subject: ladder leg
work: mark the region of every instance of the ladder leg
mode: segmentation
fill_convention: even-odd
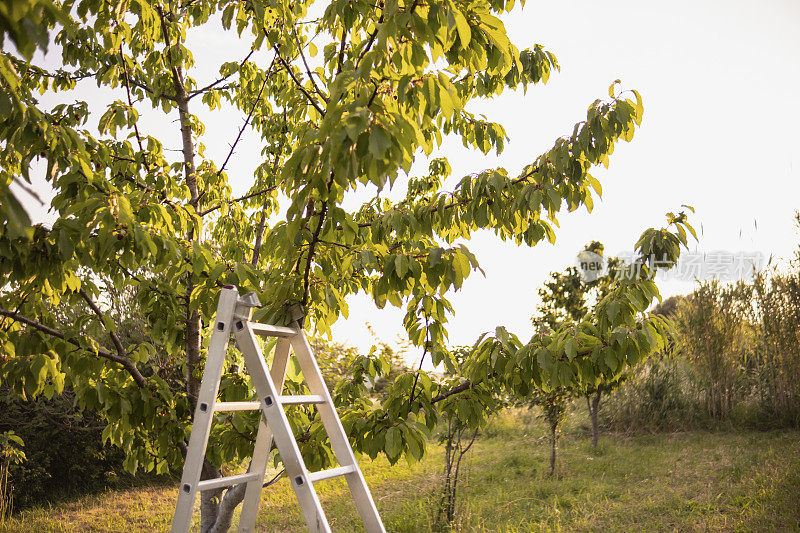
[[[300,330],[298,335],[292,338],[292,347],[302,371],[306,382],[312,394],[320,395],[326,400],[317,406],[321,419],[330,439],[332,447],[340,466],[354,466],[354,472],[344,475],[359,513],[368,533],[383,533],[385,530],[363,475],[359,468],[346,434],[336,411],[328,390],[304,332]]]
[[[255,530],[255,526],[265,473],[273,440],[272,430],[265,422],[262,415],[260,423],[249,472],[259,472],[258,478],[248,483],[240,516],[238,533],[249,533]],[[282,391],[289,356],[290,342],[284,338],[279,338],[276,345],[272,365],[270,372],[273,382],[277,391]]]
[[[207,443],[213,419],[214,407],[218,391],[223,365],[232,328],[231,324],[238,297],[238,291],[229,289],[221,289],[213,330],[208,350],[205,368],[196,407],[176,508],[171,530],[173,533],[188,532],[191,525],[192,512],[197,493],[197,486],[200,479]]]
[[[234,332],[238,346],[243,355],[255,389],[260,397],[263,415],[274,435],[274,439],[292,487],[295,492],[309,529],[313,533],[329,533],[330,529],[325,514],[312,483],[308,478],[308,472],[304,464],[298,447],[285,413],[278,397],[278,392],[264,361],[252,330],[240,321],[234,325]]]

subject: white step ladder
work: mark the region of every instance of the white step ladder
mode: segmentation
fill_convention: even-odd
[[[250,322],[252,308],[260,305],[254,292],[240,297],[236,288],[227,286],[221,290],[196,409],[172,526],[173,533],[190,531],[194,502],[199,491],[247,483],[238,529],[239,533],[255,531],[255,523],[270,450],[274,440],[310,531],[315,532],[331,532],[330,527],[314,487],[314,482],[338,476],[344,476],[367,531],[371,533],[385,530],[359,467],[307,339],[302,329]],[[237,410],[262,410],[262,416],[248,473],[201,481],[200,477],[214,413]],[[308,473],[282,406],[294,404],[316,404],[339,466],[328,470]],[[218,402],[217,397],[223,365],[231,333],[244,357],[246,367],[260,402]],[[281,396],[290,349],[294,352],[311,394],[299,396]],[[277,338],[271,371],[267,366],[256,339],[256,334]]]

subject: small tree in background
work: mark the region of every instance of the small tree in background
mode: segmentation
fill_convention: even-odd
[[[463,457],[472,447],[478,435],[478,426],[470,427],[469,423],[464,421],[454,412],[449,412],[442,418],[443,429],[439,437],[439,443],[444,446],[444,461],[443,478],[438,505],[436,510],[435,527],[443,529],[451,527],[455,519],[455,515],[460,468]]]
[[[603,265],[604,246],[599,241],[593,241],[585,246],[584,250],[579,256],[581,267],[569,266],[562,272],[550,272],[550,278],[538,292],[542,300],[531,320],[538,332],[543,333],[554,331],[564,324],[576,324],[586,317],[590,310],[610,292],[614,277],[620,270],[620,261],[616,258],[608,259],[608,265]],[[609,394],[619,387],[626,378],[624,374],[615,378],[594,383],[581,384],[569,391],[564,390],[547,392],[539,391],[536,401],[550,403],[555,408],[559,403],[558,398],[565,395],[569,392],[585,398],[590,417],[592,434],[592,443],[595,448],[598,444],[599,430],[598,412],[602,395]]]
[[[373,339],[374,343],[370,349],[370,355],[376,357],[380,358],[388,362],[389,368],[388,372],[384,375],[378,376],[372,386],[372,393],[378,395],[383,395],[394,382],[398,376],[410,370],[406,361],[406,357],[411,344],[398,336],[394,344],[390,344],[383,340],[378,338],[371,325],[367,322],[367,327]]]
[[[549,401],[543,401],[552,415],[552,428],[557,431],[562,409],[560,396],[580,387],[597,386],[602,382],[610,382],[619,378],[626,370],[639,364],[652,354],[663,348],[669,334],[669,324],[663,317],[646,312],[654,300],[661,298],[654,280],[656,270],[672,268],[688,241],[688,233],[696,234],[687,221],[687,214],[667,213],[668,227],[646,230],[635,245],[638,255],[634,263],[619,265],[618,274],[613,276],[605,295],[578,323],[570,322],[562,324],[553,332],[539,331],[526,345],[502,327],[497,327],[494,336],[485,335],[480,338],[465,368],[474,383],[480,383],[488,376],[495,378],[513,395],[523,398],[536,396],[541,393],[554,393]]]
[[[486,381],[464,393],[444,398],[438,408],[442,414],[442,428],[438,440],[445,448],[443,478],[435,522],[436,526],[443,529],[451,527],[455,519],[458,489],[462,461],[467,452],[472,448],[481,427],[485,425],[489,418],[505,405],[498,393],[501,388],[491,381]],[[448,369],[443,380],[438,387],[442,392],[451,390],[463,383],[462,375],[463,365],[470,355],[471,348],[459,347],[451,351],[457,367]]]
[[[557,443],[560,432],[560,427],[562,423],[566,418],[570,400],[573,394],[567,387],[556,387],[548,391],[538,389],[531,395],[530,404],[540,407],[541,411],[541,416],[547,424],[551,445],[551,450],[549,466],[549,476],[553,475],[555,470],[557,450]]]

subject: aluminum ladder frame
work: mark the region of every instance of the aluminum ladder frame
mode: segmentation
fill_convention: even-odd
[[[271,446],[274,440],[310,532],[331,532],[330,527],[314,487],[315,482],[343,475],[368,533],[384,533],[385,529],[348,440],[305,334],[300,327],[285,327],[256,323],[250,320],[253,308],[260,305],[256,293],[248,293],[240,297],[236,288],[229,286],[221,289],[186,457],[171,532],[176,533],[188,532],[192,522],[192,512],[197,495],[200,491],[247,483],[238,529],[239,533],[255,531],[256,518]],[[201,481],[201,473],[214,413],[237,410],[261,410],[262,416],[249,469],[247,473]],[[309,473],[304,463],[283,407],[294,404],[316,404],[333,450],[340,467]],[[221,402],[216,400],[230,336],[232,332],[260,401],[246,402]],[[311,395],[281,396],[291,348],[294,352]],[[266,364],[255,335],[277,338],[271,370]]]

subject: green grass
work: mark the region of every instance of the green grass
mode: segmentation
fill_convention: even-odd
[[[631,436],[604,435],[597,450],[593,450],[582,431],[583,415],[574,412],[561,439],[556,476],[546,476],[549,448],[542,429],[528,412],[507,412],[489,427],[464,460],[456,530],[521,532],[545,530],[591,531],[600,530],[632,530],[800,531],[800,431],[746,432],[696,432]],[[177,490],[175,486],[152,485],[90,496],[48,508],[30,509],[7,523],[8,531],[132,531],[168,529]],[[362,459],[361,464],[388,531],[411,532],[431,531],[442,459],[440,449],[434,446],[421,462],[411,465],[403,463],[390,467],[386,461]],[[285,479],[263,494],[258,531],[304,532],[302,516]],[[330,480],[316,485],[334,530],[349,531],[362,528],[342,480]]]

